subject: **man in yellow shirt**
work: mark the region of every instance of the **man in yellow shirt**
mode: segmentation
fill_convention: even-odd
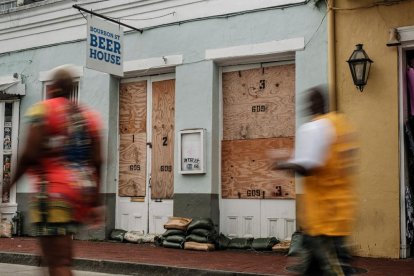
[[[352,184],[352,174],[355,164],[355,159],[357,148],[354,130],[342,115],[332,112],[328,113],[321,88],[317,87],[309,90],[308,95],[308,109],[311,116],[311,121],[302,125],[298,130],[296,136],[296,145],[294,157],[286,161],[275,163],[275,169],[288,169],[293,170],[304,177],[304,219],[302,227],[304,235],[303,240],[303,247],[307,252],[305,260],[305,275],[349,275],[350,271],[346,265],[349,260],[345,245],[345,238],[351,234],[351,228],[354,215],[354,196]]]

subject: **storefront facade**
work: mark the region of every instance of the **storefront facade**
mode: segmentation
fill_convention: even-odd
[[[336,85],[338,109],[346,114],[358,128],[361,146],[359,179],[357,187],[359,202],[359,212],[353,241],[358,255],[380,257],[403,258],[410,255],[409,248],[406,239],[406,227],[405,186],[409,184],[406,153],[404,125],[408,117],[407,87],[406,82],[407,54],[413,47],[414,3],[410,1],[397,1],[391,5],[384,5],[371,1],[332,1],[334,9],[336,78]],[[362,44],[369,57],[374,61],[367,84],[361,93],[353,84],[348,64],[346,62],[357,44]],[[395,27],[400,34],[399,38],[400,44],[395,46],[386,46],[390,39],[389,30]]]
[[[0,76],[19,74],[26,88],[25,96],[20,96],[20,125],[18,141],[24,140],[24,114],[28,107],[42,99],[53,68],[66,64],[74,64],[77,69],[78,90],[72,95],[101,113],[104,130],[104,148],[106,160],[102,189],[108,211],[106,233],[114,227],[160,234],[164,222],[170,216],[211,217],[222,232],[231,236],[276,236],[281,239],[288,237],[296,228],[296,197],[301,191],[295,188],[295,177],[288,174],[270,173],[266,153],[269,148],[293,147],[295,129],[301,122],[301,94],[306,88],[327,82],[327,62],[326,7],[311,1],[275,0],[266,2],[246,0],[234,7],[225,0],[207,1],[170,0],[147,3],[124,1],[78,1],[79,5],[110,16],[131,19],[148,19],[127,22],[145,32],[127,31],[124,35],[124,77],[120,78],[86,68],[86,20],[71,5],[71,1],[45,1],[45,5],[24,9],[18,8],[5,15],[0,15]],[[203,134],[203,154],[182,151],[182,131],[191,133],[195,128]],[[25,214],[32,191],[27,178],[18,184],[14,205]],[[206,172],[198,174],[180,173],[181,168],[188,170],[200,167],[200,157]],[[105,237],[103,233],[86,233],[86,237]],[[53,23],[43,22],[46,17]]]

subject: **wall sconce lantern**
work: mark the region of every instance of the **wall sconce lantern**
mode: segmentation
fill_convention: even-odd
[[[368,56],[364,50],[362,44],[357,44],[355,49],[350,57],[347,62],[348,62],[353,80],[354,83],[359,89],[362,93],[364,87],[367,83],[367,81],[371,65],[373,62]]]

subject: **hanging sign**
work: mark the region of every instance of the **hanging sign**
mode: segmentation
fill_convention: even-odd
[[[123,76],[123,29],[121,26],[101,19],[96,16],[88,15],[87,34],[86,67],[99,71],[118,76]]]

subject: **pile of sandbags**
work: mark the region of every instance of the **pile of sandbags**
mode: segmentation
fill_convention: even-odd
[[[172,217],[164,226],[166,232],[160,236],[156,238],[156,244],[164,246],[162,247],[181,249],[184,247],[186,236],[186,232],[188,227],[192,221],[192,219],[179,217]]]
[[[218,235],[215,229],[214,224],[210,218],[201,218],[199,219],[194,219],[189,225],[187,229],[187,234],[185,240],[184,249],[189,250],[207,251],[214,250],[218,237]]]

